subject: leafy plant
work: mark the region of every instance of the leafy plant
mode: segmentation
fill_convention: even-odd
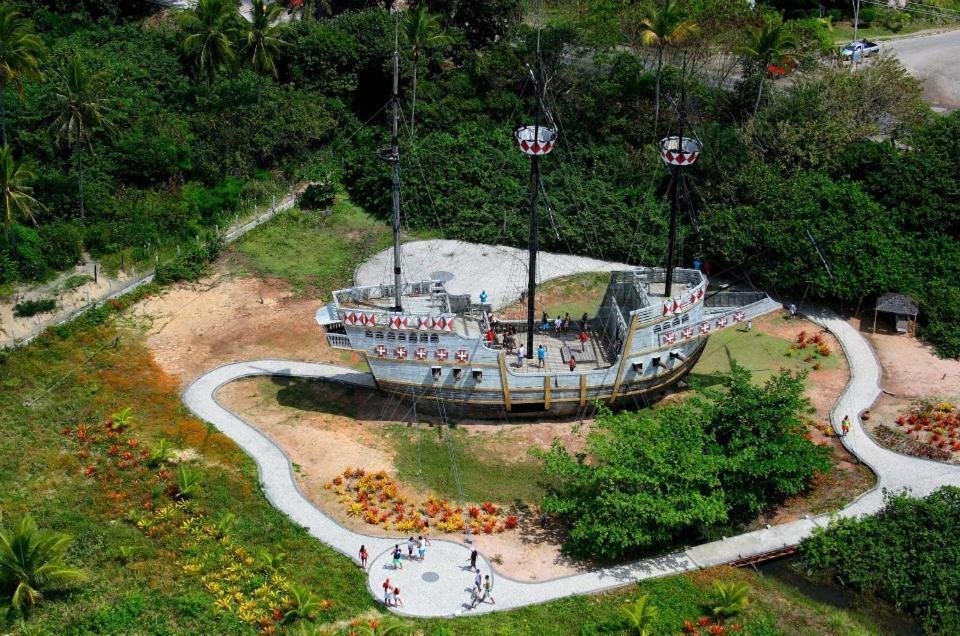
[[[73,539],[68,535],[39,529],[31,516],[27,515],[11,530],[0,530],[0,590],[9,603],[9,615],[21,614],[27,616],[32,608],[42,600],[44,591],[60,589],[85,580],[86,576],[82,571],[66,566],[64,559]]]
[[[181,464],[176,474],[176,494],[179,499],[186,499],[191,497],[199,491],[201,483],[201,475],[199,471],[192,469],[185,464]]]
[[[322,607],[321,601],[307,586],[293,583],[290,583],[287,588],[291,599],[289,608],[284,614],[283,620],[284,624],[291,624],[301,619],[311,620]]]
[[[655,605],[650,604],[650,595],[647,593],[630,602],[625,603],[621,609],[622,613],[626,616],[632,632],[638,636],[649,636],[652,634],[651,627],[658,614],[658,610]]]
[[[48,313],[54,311],[57,307],[55,299],[39,299],[37,300],[26,300],[16,304],[14,307],[14,315],[18,317],[30,317],[42,313]]]
[[[128,428],[134,423],[135,419],[132,413],[131,407],[125,407],[111,414],[107,422],[107,428],[118,433]]]
[[[717,619],[722,620],[739,616],[748,607],[750,589],[747,585],[734,582],[727,583],[720,581],[714,581],[710,597],[710,612]]]
[[[172,454],[173,448],[169,441],[164,438],[160,438],[150,454],[150,461],[151,465],[156,466],[167,463],[170,461]]]

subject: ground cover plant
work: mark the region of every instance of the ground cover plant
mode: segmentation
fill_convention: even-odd
[[[960,518],[960,488],[945,487],[922,499],[914,499],[902,494],[889,494],[883,511],[872,517],[836,520],[825,530],[819,529],[800,545],[800,563],[808,573],[836,580],[842,585],[876,594],[917,617],[928,633],[951,633],[960,628],[960,553],[953,538],[953,532]]]

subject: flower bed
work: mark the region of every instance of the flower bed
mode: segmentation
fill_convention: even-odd
[[[98,487],[98,499],[105,505],[107,515],[127,522],[180,557],[176,563],[185,575],[199,578],[217,610],[230,613],[263,633],[274,633],[280,625],[314,616],[325,618],[324,611],[332,607],[332,601],[316,598],[307,590],[288,580],[278,568],[282,555],[253,554],[232,539],[229,532],[237,519],[230,513],[216,520],[210,519],[195,497],[200,488],[201,472],[186,465],[174,466],[169,444],[162,440],[151,448],[127,433],[135,423],[129,409],[123,409],[101,422],[63,428],[61,433],[73,442],[80,471]]]
[[[469,506],[465,509],[435,495],[431,495],[422,501],[416,501],[401,492],[398,482],[383,471],[368,473],[362,468],[348,468],[324,485],[325,489],[334,491],[349,516],[363,519],[368,524],[404,533],[423,532],[429,526],[442,533],[456,533],[464,531],[469,523],[470,532],[487,534],[500,533],[518,526],[518,518],[512,515],[506,516],[497,506],[490,502]]]
[[[895,420],[900,432],[915,442],[913,454],[943,460],[960,459],[960,415],[955,404],[947,401],[919,400],[912,405],[906,414],[899,415]]]
[[[811,336],[805,331],[800,331],[796,338],[796,342],[791,344],[786,354],[788,357],[796,355],[802,355],[804,362],[811,363],[814,370],[818,370],[821,367],[819,359],[828,357],[832,354],[832,350],[821,332]]]

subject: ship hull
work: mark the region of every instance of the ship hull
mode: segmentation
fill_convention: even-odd
[[[560,375],[528,375],[526,381],[534,378],[544,386],[539,389],[517,386],[508,380],[508,391],[504,392],[502,388],[464,387],[440,384],[427,384],[393,380],[392,374],[374,374],[378,388],[388,396],[416,407],[419,412],[444,415],[448,419],[469,418],[502,420],[532,418],[585,416],[593,413],[599,403],[614,409],[644,407],[660,400],[690,373],[705,349],[707,338],[702,338],[683,361],[657,375],[638,381],[617,385],[613,382],[597,384],[580,383],[578,375],[566,374],[578,380],[575,388],[560,382]]]

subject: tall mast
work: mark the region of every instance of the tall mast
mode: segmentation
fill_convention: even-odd
[[[535,89],[536,101],[534,125],[520,127],[515,132],[515,137],[522,151],[531,157],[528,251],[527,328],[526,357],[533,358],[533,353],[537,264],[537,255],[539,247],[538,234],[538,200],[540,188],[540,157],[552,151],[556,141],[556,130],[541,124],[541,117],[544,113],[544,83],[540,45],[540,35],[538,30],[536,69],[531,71]]]
[[[664,297],[668,299],[672,298],[672,288],[674,269],[680,191],[686,192],[686,188],[682,183],[685,178],[684,167],[694,164],[702,149],[702,144],[696,139],[683,137],[685,118],[685,93],[679,105],[679,128],[677,136],[669,136],[660,141],[660,153],[663,160],[668,166],[672,174],[670,188],[671,211],[668,240],[668,252],[665,276]]]
[[[532,359],[533,353],[537,265],[537,255],[539,247],[538,234],[538,198],[540,187],[540,155],[533,155],[531,161],[531,169],[530,186],[531,198],[529,211],[528,262],[527,324],[527,348],[526,357]],[[538,31],[537,54],[535,77],[536,96],[537,104],[535,110],[534,139],[540,139],[540,127],[541,105],[543,101],[543,88],[539,41],[540,36]]]
[[[392,115],[392,139],[389,157],[392,169],[391,186],[392,194],[393,222],[392,226],[393,238],[394,282],[395,300],[394,312],[402,312],[402,286],[400,244],[400,162],[398,142],[399,98],[399,54],[398,49],[399,27],[399,11],[395,30],[395,43],[393,55]]]

